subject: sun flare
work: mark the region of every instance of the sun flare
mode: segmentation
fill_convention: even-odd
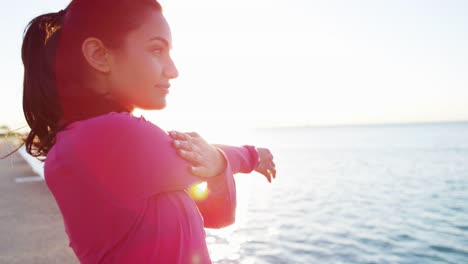
[[[202,200],[206,198],[208,194],[208,187],[207,182],[202,182],[192,186],[188,189],[190,196],[195,200]]]

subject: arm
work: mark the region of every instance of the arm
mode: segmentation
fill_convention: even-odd
[[[249,173],[254,170],[264,175],[269,182],[276,177],[276,170],[272,155],[269,149],[265,148],[256,148],[253,146],[245,145],[241,147],[236,147],[218,144],[213,145],[209,144],[201,137],[196,132],[184,133],[171,130],[170,135],[174,140],[173,145],[177,150],[180,156],[192,164],[191,170],[192,174],[202,177],[208,178],[219,174],[226,166],[224,161],[231,163],[232,173]],[[225,158],[220,158],[219,151],[223,151]]]
[[[235,221],[236,199],[236,192],[233,174],[241,170],[250,171],[254,168],[246,168],[249,162],[250,156],[250,152],[246,149],[242,148],[228,147],[227,146],[218,148],[209,144],[196,133],[183,133],[172,131],[169,133],[174,139],[174,144],[180,156],[189,161],[192,165],[191,169],[192,173],[204,179],[206,185],[195,185],[187,190],[195,202],[204,220],[204,226],[210,228],[220,228],[231,224]]]
[[[143,199],[161,193],[187,189],[192,185],[204,180],[192,174],[189,169],[192,164],[180,157],[172,145],[172,138],[164,131],[152,123],[140,118],[136,118],[128,114],[110,114],[95,118],[88,122],[86,127],[82,127],[78,134],[87,139],[77,146],[78,159],[83,165],[82,169],[88,171],[89,178],[93,180],[89,184],[98,188],[102,188],[103,195],[111,197],[113,201],[132,201],[136,199]]]
[[[258,153],[255,148],[256,147],[246,145],[241,147],[228,146],[228,145],[216,144],[212,145],[224,152],[231,166],[233,173],[249,173],[253,171],[257,166],[259,162],[259,158]]]
[[[219,175],[207,179],[206,199],[200,199],[196,192],[190,191],[192,197],[195,201],[204,219],[204,226],[211,228],[220,228],[232,224],[235,220],[236,198],[236,189],[233,174],[238,173],[249,173],[255,169],[263,166],[260,162],[262,152],[257,152],[256,148],[252,146],[237,147],[217,144],[215,146],[223,155],[226,165],[225,170]],[[271,182],[271,178],[267,179]]]
[[[214,146],[220,149],[225,152],[231,165],[233,169],[233,173],[249,173],[254,170],[259,173],[264,175],[271,184],[271,179],[276,177],[276,171],[275,164],[273,161],[273,157],[269,150],[265,148],[257,148],[253,146],[247,145],[240,147],[229,146],[225,145],[215,144]]]
[[[211,145],[204,141],[197,133],[184,133],[173,131],[170,134],[174,140],[174,144],[180,156],[192,163],[192,173],[206,179],[207,184],[206,195],[199,195],[199,187],[197,186],[189,189],[189,192],[196,203],[205,221],[205,227],[213,227],[218,228],[234,223],[236,199],[235,184],[233,178],[233,174],[238,173],[249,173],[254,170],[266,175],[269,181],[275,176],[276,172],[271,154],[268,149],[257,149],[252,146],[235,147],[224,145]]]
[[[218,175],[206,179],[206,185],[195,185],[188,190],[190,195],[194,200],[204,220],[204,227],[211,228],[221,228],[230,225],[235,222],[236,202],[236,188],[233,176],[233,171],[225,153],[221,152],[227,162],[225,170]]]

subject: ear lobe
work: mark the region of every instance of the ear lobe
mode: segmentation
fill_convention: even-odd
[[[108,52],[102,41],[96,38],[91,37],[86,39],[85,39],[82,45],[82,52],[86,60],[91,67],[96,70],[102,73],[106,73],[110,72],[110,67],[108,57]]]

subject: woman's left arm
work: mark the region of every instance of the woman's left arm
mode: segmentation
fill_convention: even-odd
[[[269,182],[276,177],[276,170],[272,155],[269,149],[265,148],[257,148],[250,145],[246,145],[239,147],[217,144],[212,145],[206,142],[201,136],[194,132],[184,133],[171,130],[170,135],[174,140],[174,144],[180,156],[188,161],[192,164],[191,171],[194,175],[207,178],[217,175],[223,171],[226,167],[226,162],[229,164],[233,174],[240,173],[249,173],[254,170],[264,175]]]
[[[172,131],[169,133],[174,140],[173,144],[180,156],[190,162],[192,166],[191,171],[193,174],[206,179],[206,186],[199,185],[192,188],[188,191],[194,199],[204,219],[205,227],[219,228],[233,223],[235,218],[236,195],[235,184],[232,174],[239,173],[248,173],[254,170],[263,174],[271,181],[271,177],[275,177],[276,171],[274,167],[273,157],[268,149],[257,149],[252,146],[235,147],[224,145],[212,145],[208,143],[196,133],[185,133]]]

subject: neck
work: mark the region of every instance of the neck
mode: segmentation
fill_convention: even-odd
[[[92,89],[81,87],[64,87],[63,89],[59,89],[59,94],[63,112],[63,117],[60,123],[63,125],[67,125],[73,122],[78,121],[113,112],[131,112],[133,109],[123,106],[116,101],[104,95],[99,94]]]

